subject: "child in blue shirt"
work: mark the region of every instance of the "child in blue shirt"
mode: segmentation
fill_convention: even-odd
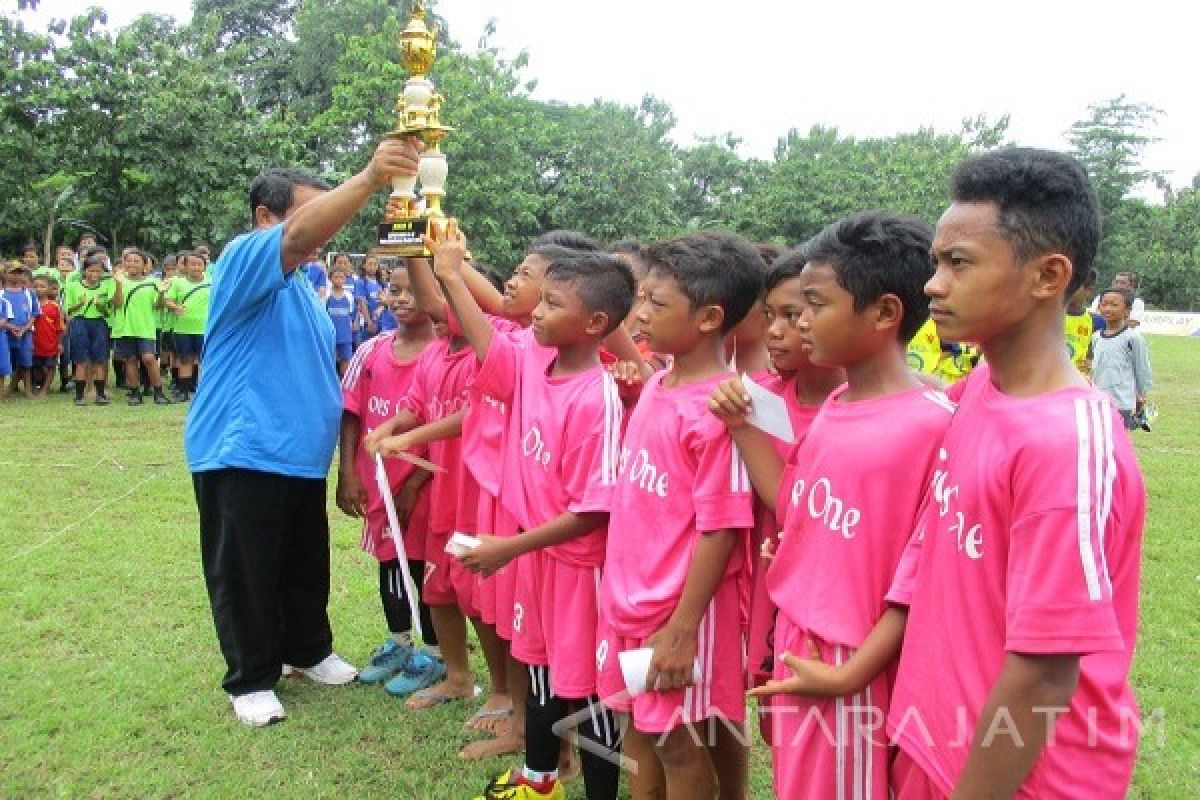
[[[329,274],[331,288],[325,305],[335,328],[335,348],[338,377],[343,375],[354,350],[354,336],[357,329],[357,308],[353,292],[347,289],[346,284],[348,276],[348,269],[335,263]]]
[[[35,318],[42,313],[35,293],[26,286],[30,273],[24,266],[17,266],[8,270],[5,276],[3,295],[9,306],[10,318],[5,322],[6,340],[3,344],[8,353],[11,369],[10,391],[15,393],[20,385],[24,385],[23,393],[25,397],[32,397],[31,369],[33,362],[33,338],[32,331]]]
[[[8,384],[3,380],[12,374],[10,351],[7,345],[7,341],[2,341],[0,345],[0,400],[4,399],[8,392]],[[13,313],[11,305],[3,293],[0,293],[0,338],[7,339],[7,328],[12,319]]]

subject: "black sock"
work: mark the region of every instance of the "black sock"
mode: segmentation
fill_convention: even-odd
[[[87,384],[86,380],[80,379],[75,380],[75,393],[76,399],[83,399],[85,390]]]
[[[537,772],[551,772],[557,770],[560,745],[560,740],[554,731],[554,725],[569,714],[569,706],[565,700],[554,695],[550,687],[549,668],[544,666],[529,666],[530,688],[526,703],[526,767]]]
[[[620,736],[613,713],[594,695],[586,702],[585,709],[590,705],[589,713],[577,730],[579,737],[579,750],[587,800],[616,800],[619,782]]]
[[[97,395],[101,397],[106,396],[105,385],[105,380],[94,380],[93,382]]]

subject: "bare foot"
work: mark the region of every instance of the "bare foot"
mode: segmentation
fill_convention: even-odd
[[[407,699],[406,706],[412,710],[420,710],[432,707],[443,703],[474,698],[478,694],[478,689],[468,678],[466,682],[448,680],[416,692]]]
[[[480,731],[500,735],[500,729],[512,715],[512,702],[509,695],[502,693],[496,693],[489,696],[481,708],[468,718],[464,725],[464,729],[471,731]]]
[[[525,750],[525,742],[523,736],[514,735],[510,730],[506,735],[474,742],[467,745],[459,752],[459,759],[470,761],[521,753]]]

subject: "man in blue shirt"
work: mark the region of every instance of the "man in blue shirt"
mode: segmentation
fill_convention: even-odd
[[[296,268],[340,230],[391,177],[415,175],[420,161],[415,143],[390,139],[381,144],[365,169],[331,192],[323,182],[296,170],[269,170],[258,177],[249,188],[254,229],[231,242],[213,267],[209,314],[205,334],[205,367],[185,426],[185,448],[199,511],[203,568],[217,634],[228,667],[223,682],[239,721],[258,727],[283,719],[284,711],[272,689],[286,667],[326,685],[348,683],[357,671],[332,651],[332,634],[326,610],[329,590],[329,531],[326,510],[326,479],[336,444],[342,401],[334,363],[334,328],[306,276]]]

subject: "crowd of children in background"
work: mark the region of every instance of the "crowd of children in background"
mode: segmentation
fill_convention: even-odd
[[[1120,797],[1130,779],[1137,738],[1119,735],[1135,705],[1127,680],[1135,633],[1144,490],[1128,437],[1111,420],[1143,400],[1150,381],[1143,340],[1126,323],[1133,300],[1119,289],[1102,293],[1099,320],[1080,317],[1099,237],[1099,207],[1081,166],[1059,154],[1013,149],[969,159],[954,173],[954,204],[936,227],[896,213],[868,212],[836,222],[799,249],[784,251],[724,233],[696,232],[642,247],[627,242],[606,250],[581,233],[555,231],[537,239],[501,291],[469,262],[465,238],[453,224],[427,243],[432,259],[408,259],[385,276],[334,258],[325,302],[338,323],[344,402],[336,503],[363,522],[362,545],[379,563],[379,591],[388,635],[359,675],[418,710],[478,696],[467,648],[467,621],[477,634],[488,670],[488,692],[465,726],[488,735],[461,750],[464,759],[523,753],[524,761],[486,786],[482,800],[562,799],[564,781],[578,769],[590,800],[615,798],[623,757],[633,798],[747,798],[746,695],[756,697],[780,798],[1004,796]],[[378,307],[360,306],[346,286],[369,278],[384,286]],[[1002,714],[1029,746],[992,744]],[[1067,709],[1050,735],[1036,708]],[[1090,369],[1113,395],[1111,403],[1081,374]]]
[[[96,405],[109,405],[108,389],[110,371],[117,389],[126,389],[126,403],[139,406],[147,396],[160,405],[187,400],[195,392],[207,316],[209,277],[209,247],[200,243],[194,249],[165,256],[161,261],[138,247],[125,247],[115,269],[105,248],[97,246],[94,236],[84,235],[76,250],[64,245],[57,248],[53,266],[41,265],[37,245],[26,245],[19,261],[6,266],[0,320],[5,326],[6,346],[0,349],[0,399],[7,396],[46,397],[57,378],[59,393],[75,392],[75,405],[86,406],[89,395]],[[167,376],[172,397],[166,395],[163,377]]]

